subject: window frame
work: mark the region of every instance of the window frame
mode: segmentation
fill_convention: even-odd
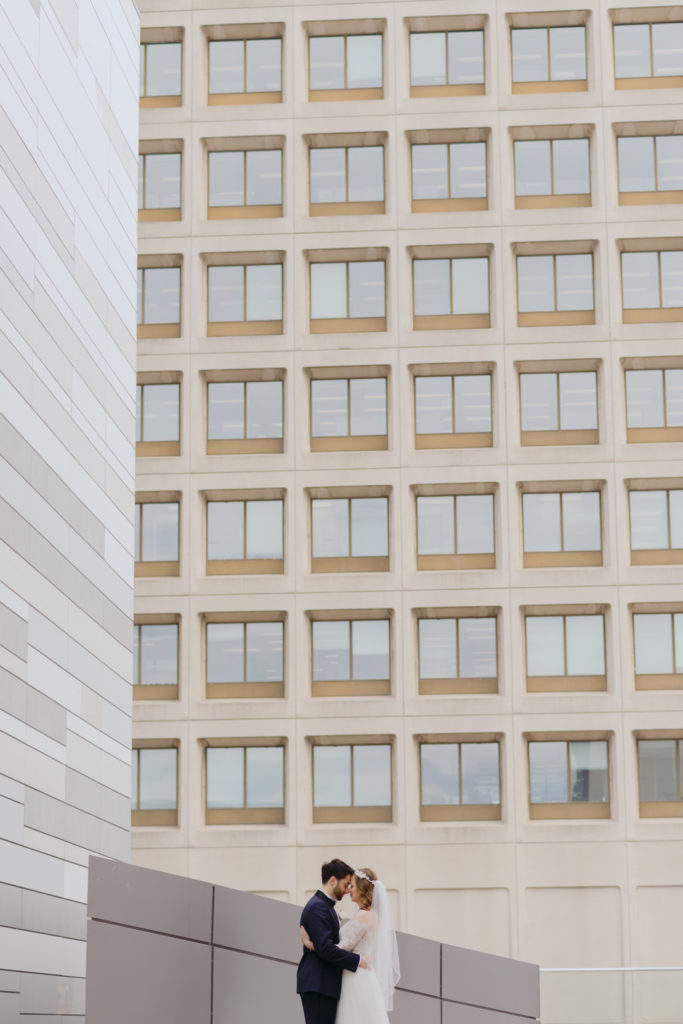
[[[282,489],[273,490],[247,490],[219,492],[213,491],[205,493],[204,525],[206,538],[206,576],[230,575],[282,575],[285,571],[285,531],[286,491]],[[282,536],[281,542],[282,558],[247,558],[246,553],[248,542],[248,504],[260,501],[279,501],[281,506]],[[209,504],[214,503],[239,503],[243,505],[243,557],[239,559],[209,559]]]
[[[204,698],[208,700],[229,699],[276,699],[285,697],[287,680],[286,676],[287,658],[287,614],[283,612],[257,611],[237,612],[207,612],[202,615],[202,657]],[[243,682],[208,682],[208,626],[215,624],[236,624],[242,626]],[[282,681],[261,680],[257,681],[247,681],[247,641],[249,624],[281,623],[282,627]]]
[[[309,216],[334,216],[377,215],[386,213],[387,173],[387,140],[388,136],[386,132],[361,133],[346,133],[304,136],[307,147],[308,212]],[[343,149],[345,153],[345,185],[346,199],[342,202],[313,203],[312,199],[311,184],[311,157],[313,151],[323,149]],[[349,190],[349,149],[380,148],[382,152],[382,182],[383,196],[382,200],[349,202],[348,198]]]
[[[683,133],[676,130],[677,122],[640,122],[635,124],[618,124],[614,126],[617,158],[617,184],[619,205],[660,205],[679,204],[683,202],[683,190],[658,189],[658,138],[680,138],[683,148]],[[622,191],[620,187],[620,141],[636,138],[649,138],[653,140],[654,182],[654,189],[643,191]]]
[[[332,102],[350,100],[380,100],[384,98],[386,73],[386,20],[382,18],[361,20],[327,21],[304,22],[306,34],[306,93],[308,102]],[[339,37],[344,37],[344,80],[348,82],[348,38],[363,36],[379,36],[381,40],[382,83],[380,87],[330,89],[311,89],[310,82],[311,57],[310,52],[310,41],[314,38]]]
[[[410,252],[411,266],[412,331],[428,330],[478,329],[490,328],[492,323],[491,313],[492,293],[491,267],[493,246],[486,245],[460,246],[454,251],[453,247],[416,247]],[[415,265],[417,261],[440,261],[449,260],[449,292],[451,313],[446,314],[415,314]],[[487,265],[488,293],[488,311],[475,313],[453,313],[453,264],[459,260],[479,260],[486,259]]]
[[[607,691],[608,665],[607,634],[607,608],[603,606],[590,606],[586,607],[561,605],[562,606],[538,606],[521,608],[523,621],[522,636],[524,651],[524,673],[527,693],[564,693],[603,692]],[[566,671],[568,651],[567,638],[567,619],[599,615],[602,619],[603,653],[606,673],[584,675],[570,674]],[[530,675],[528,663],[528,644],[527,619],[537,619],[562,617],[564,673],[559,675]]]
[[[564,732],[560,733],[524,733],[526,753],[527,791],[529,817],[531,821],[542,820],[602,820],[611,818],[612,784],[612,735],[604,732]],[[557,803],[553,802],[531,802],[531,780],[530,747],[531,742],[536,743],[550,742],[554,743],[561,742],[566,745],[568,799],[571,797],[570,745],[574,742],[602,742],[606,745],[607,759],[607,788],[608,798],[607,802],[571,801]]]
[[[600,364],[593,360],[564,361],[560,360],[547,363],[541,361],[537,363],[523,361],[517,365],[517,384],[520,413],[520,443],[522,447],[566,445],[596,445],[600,443]],[[523,430],[522,425],[522,376],[541,375],[552,374],[556,376],[556,391],[558,423],[560,423],[560,378],[561,374],[591,372],[595,374],[596,417],[597,421],[597,428],[564,429],[560,426],[557,430]]]
[[[392,508],[390,487],[379,486],[366,488],[323,488],[308,488],[310,527],[310,541],[309,545],[311,574],[325,573],[389,572],[391,559],[392,529],[391,520]],[[347,501],[347,520],[348,550],[352,552],[352,510],[351,502],[357,499],[377,499],[386,501],[387,520],[387,555],[378,555],[356,556],[351,553],[347,556],[314,557],[313,502],[317,500],[341,500]]]
[[[355,451],[374,451],[389,450],[389,412],[390,396],[389,392],[390,370],[389,365],[373,366],[344,366],[306,367],[308,382],[309,410],[309,428],[310,450],[314,452]],[[350,393],[352,380],[377,379],[385,380],[386,432],[381,435],[369,435],[351,434],[351,408]],[[325,436],[313,435],[313,383],[320,380],[347,380],[347,423],[349,431],[344,435]]]
[[[285,303],[285,279],[284,252],[273,251],[268,253],[248,253],[214,254],[205,258],[206,310],[207,337],[283,335],[284,331]],[[271,320],[247,319],[248,287],[248,268],[259,266],[281,266],[281,320]],[[243,274],[242,295],[244,319],[233,321],[210,320],[210,270],[224,267],[242,268]]]
[[[137,322],[137,339],[165,339],[180,338],[183,312],[182,256],[178,255],[139,255],[138,260],[137,271],[142,273],[141,296],[142,309],[137,311],[137,315],[143,318]],[[174,321],[146,323],[144,318],[146,285],[146,275],[148,271],[175,269],[178,275],[178,320]]]
[[[413,432],[416,450],[460,448],[493,448],[494,424],[494,375],[497,367],[492,363],[472,363],[470,364],[416,364],[409,367],[412,380],[412,391],[414,426]],[[451,415],[453,430],[447,433],[417,433],[417,380],[430,377],[451,377]],[[455,379],[464,377],[488,377],[491,421],[491,429],[487,431],[467,432],[455,430],[456,411],[455,390]]]
[[[502,735],[498,733],[494,734],[474,734],[436,735],[424,735],[416,737],[418,753],[419,816],[421,822],[476,821],[502,821]],[[498,778],[499,802],[487,804],[462,804],[462,748],[467,745],[494,744],[498,747]],[[423,799],[423,771],[422,748],[436,744],[454,746],[458,748],[458,781],[459,801],[455,804],[424,804]]]
[[[671,517],[670,496],[672,491],[683,493],[683,482],[668,480],[649,479],[651,480],[627,480],[629,535],[630,565],[635,566],[654,566],[677,565],[683,564],[683,546],[679,548],[671,548]],[[635,492],[646,492],[650,493],[664,491],[666,495],[667,519],[667,531],[669,542],[669,546],[662,548],[640,548],[634,549],[632,545],[633,533],[633,521],[631,503],[631,494]]]
[[[169,456],[178,456],[181,451],[182,425],[182,373],[173,371],[165,371],[160,373],[148,372],[142,372],[138,374],[136,387],[141,388],[142,427],[144,430],[144,389],[148,387],[174,385],[178,386],[178,439],[174,441],[145,441],[143,436],[136,444],[136,457]]]
[[[520,128],[512,130],[513,156],[513,173],[515,185],[515,209],[545,209],[590,207],[592,203],[592,167],[591,126],[583,125],[569,125],[556,127]],[[521,144],[547,142],[550,149],[551,192],[534,195],[518,195],[516,188],[517,146]],[[585,141],[588,146],[588,179],[589,189],[587,193],[555,193],[555,158],[554,153],[555,143],[563,141]],[[577,130],[581,130],[584,134],[577,134]]]
[[[158,700],[175,700],[179,699],[180,679],[180,656],[181,650],[180,627],[180,616],[172,613],[162,613],[158,614],[143,614],[134,616],[134,630],[140,630],[138,644],[136,674],[139,682],[133,685],[133,701]],[[140,669],[142,658],[142,639],[141,630],[147,625],[176,625],[176,684],[146,684],[140,682],[141,674]]]
[[[387,331],[388,291],[388,251],[383,248],[374,250],[332,250],[311,252],[307,253],[308,261],[308,311],[309,333],[314,334],[339,333],[368,333],[383,332]],[[313,301],[313,290],[311,268],[315,265],[328,263],[344,264],[346,269],[346,300],[347,316],[342,318],[312,318]],[[350,264],[363,263],[382,263],[384,268],[384,317],[352,317],[348,314],[351,303],[350,278]]]
[[[429,17],[408,18],[408,72],[409,94],[410,98],[422,98],[460,96],[472,96],[485,95],[487,88],[487,44],[486,31],[488,20],[488,15],[467,15],[463,16]],[[446,78],[448,78],[448,34],[459,32],[480,32],[482,37],[483,81],[474,83],[462,84],[457,83],[440,85],[414,85],[412,81],[411,41],[412,35],[439,33],[444,35]]]
[[[285,140],[283,136],[266,136],[262,137],[244,137],[224,139],[214,138],[205,140],[206,152],[206,207],[208,220],[231,220],[266,218],[282,218],[284,209]],[[281,203],[277,204],[247,204],[248,184],[248,155],[255,152],[280,152]],[[211,165],[213,155],[227,152],[243,154],[244,201],[241,205],[227,206],[211,205]]]
[[[326,736],[309,738],[311,750],[312,824],[375,823],[392,824],[394,819],[394,804],[396,787],[394,777],[395,768],[394,745],[394,736]],[[389,805],[354,805],[354,748],[362,746],[385,746],[389,748],[390,761],[389,778],[391,801]],[[350,805],[344,806],[315,805],[315,748],[319,746],[350,747]]]
[[[490,182],[489,168],[490,128],[473,128],[445,130],[441,129],[424,129],[407,133],[410,151],[411,208],[413,213],[451,211],[464,211],[487,210],[489,206]],[[486,183],[486,195],[468,198],[450,196],[439,199],[414,198],[414,147],[419,146],[428,146],[445,145],[447,149],[447,181],[450,194],[451,176],[451,146],[481,144],[485,145]]]
[[[309,628],[311,696],[315,698],[324,697],[347,697],[391,696],[394,671],[393,642],[393,611],[389,609],[369,609],[359,610],[343,609],[341,610],[318,610],[308,613]],[[389,672],[388,678],[364,678],[354,679],[353,674],[353,622],[386,621],[388,628],[388,648]],[[347,623],[349,628],[349,677],[332,680],[315,680],[314,675],[315,651],[314,639],[315,624],[321,622]]]
[[[279,454],[284,452],[284,443],[286,412],[286,370],[282,368],[265,368],[252,370],[208,370],[203,373],[203,381],[205,402],[204,433],[206,440],[206,455],[260,454]],[[242,383],[244,387],[244,408],[245,436],[239,439],[209,438],[210,406],[210,385],[223,383]],[[280,381],[282,392],[282,433],[280,437],[264,438],[246,436],[246,429],[248,413],[247,384],[270,383]]]
[[[634,733],[638,779],[638,792],[639,818],[678,818],[683,817],[683,735],[680,730],[640,730]],[[675,769],[678,794],[678,799],[670,801],[646,801],[642,799],[642,783],[640,753],[640,741],[672,741],[676,741]]]
[[[134,505],[139,506],[139,552],[136,546],[134,568],[134,577],[141,577],[180,576],[181,540],[181,494],[175,491],[169,492],[161,491],[157,492],[136,492]],[[148,560],[137,558],[138,554],[142,555],[142,546],[144,506],[157,504],[175,504],[177,509],[177,558],[173,560]]]
[[[497,501],[498,485],[494,483],[480,484],[438,485],[417,485],[413,487],[415,504],[415,554],[417,571],[472,570],[493,570],[497,568],[498,541],[497,534]],[[455,554],[419,554],[419,498],[453,497],[453,533]],[[457,516],[457,506],[458,498],[487,496],[491,498],[493,553],[458,553]]]
[[[646,357],[642,359],[623,359],[626,426],[626,435],[627,443],[662,443],[683,441],[683,425],[671,427],[667,425],[668,411],[666,385],[666,375],[669,370],[683,371],[683,362],[675,357],[668,359],[662,359],[655,357]],[[663,407],[665,425],[661,427],[629,427],[628,422],[628,400],[627,373],[641,370],[659,371],[662,375]]]
[[[674,21],[667,16],[671,8],[664,7],[660,9],[661,17],[657,16],[659,12],[657,8],[628,8],[611,12],[612,30],[612,53],[614,64],[614,90],[638,89],[679,88],[683,85],[683,75],[677,76],[654,76],[652,72],[654,67],[653,56],[653,40],[652,25]],[[650,75],[641,77],[616,77],[616,49],[615,28],[623,26],[634,26],[636,25],[647,25],[649,29],[650,57]],[[682,16],[675,24],[683,22]]]
[[[571,480],[560,486],[549,484],[521,484],[521,515],[523,568],[574,567],[602,567],[604,563],[605,528],[604,515],[603,483],[599,481],[581,481]],[[560,533],[562,546],[559,550],[528,552],[524,549],[524,496],[554,494],[559,496],[560,524]],[[564,494],[595,493],[599,498],[600,532],[601,546],[599,550],[564,550]]]
[[[620,278],[622,313],[622,323],[627,324],[658,323],[669,323],[683,321],[683,306],[662,306],[662,253],[675,252],[683,255],[683,242],[675,239],[638,239],[636,240],[626,240],[620,247]],[[657,267],[659,298],[659,305],[654,307],[624,307],[624,280],[623,259],[624,255],[636,255],[657,255]]]
[[[509,16],[510,30],[510,56],[511,90],[513,95],[588,91],[589,62],[588,57],[588,12],[582,11],[544,13],[543,12]],[[546,33],[546,45],[548,61],[548,80],[514,81],[513,32],[520,29],[544,29]],[[563,29],[584,28],[584,57],[586,69],[586,77],[582,79],[560,79],[552,78],[552,69],[550,35],[551,29]],[[570,19],[574,19],[574,24],[568,24],[568,13]]]
[[[202,765],[202,777],[204,822],[205,826],[224,825],[282,825],[286,823],[287,793],[287,740],[283,737],[241,737],[221,739],[215,738],[200,740],[203,748]],[[226,748],[243,750],[243,790],[244,806],[237,808],[211,808],[207,807],[208,789],[208,751],[212,749],[223,749]],[[259,807],[251,808],[246,805],[248,779],[247,762],[247,751],[254,748],[276,748],[282,750],[283,792],[282,807]]]
[[[285,26],[283,22],[234,25],[222,25],[202,26],[206,39],[206,79],[207,106],[268,104],[283,102],[283,95],[285,75],[285,51],[284,40]],[[242,42],[244,46],[244,91],[235,93],[210,93],[211,43],[224,41]],[[246,92],[247,66],[247,43],[253,41],[278,39],[280,43],[280,91]]]
[[[178,155],[180,165],[178,198],[178,207],[148,207],[144,205],[138,207],[138,223],[155,222],[178,221],[182,219],[183,163],[183,154],[184,146],[182,140],[157,140],[141,139],[139,143],[138,160],[142,162],[142,188],[139,196],[144,202],[147,188],[146,161],[147,157],[161,155]]]
[[[683,606],[664,602],[656,605],[634,604],[629,607],[631,622],[632,648],[635,690],[676,690],[683,689],[683,672],[676,672],[676,641],[674,615],[683,615]],[[635,620],[636,615],[644,616],[651,615],[668,615],[671,620],[671,647],[673,671],[669,673],[645,673],[637,671],[638,659],[636,627]]]
[[[596,321],[596,298],[595,259],[594,242],[579,242],[561,247],[546,243],[524,243],[513,247],[515,262],[515,283],[518,327],[595,325]],[[590,256],[592,273],[591,279],[593,304],[591,309],[557,310],[558,290],[557,257],[574,255]],[[553,264],[553,285],[554,309],[545,311],[519,311],[519,260],[537,256],[552,258]]]
[[[141,28],[140,39],[140,45],[144,50],[144,57],[141,62],[143,69],[141,76],[144,82],[144,91],[139,96],[139,105],[140,109],[151,108],[181,107],[183,103],[183,89],[185,65],[185,51],[184,31],[183,27],[161,29],[157,28]],[[180,44],[180,93],[166,94],[148,96],[146,92],[147,88],[147,49],[149,45],[163,44],[174,43]]]
[[[470,694],[498,694],[501,669],[500,656],[500,609],[496,607],[472,607],[470,608],[430,608],[414,610],[416,637],[416,654],[417,658],[416,675],[419,695]],[[421,670],[420,621],[435,620],[456,620],[456,655],[459,671],[461,656],[460,631],[460,620],[493,619],[495,623],[496,643],[496,676],[466,676],[422,677]]]
[[[133,807],[131,798],[131,828],[141,826],[163,827],[170,826],[177,826],[179,822],[180,740],[171,738],[165,739],[141,739],[132,740],[132,757],[137,758],[137,768],[136,772],[137,784],[137,807]],[[176,805],[174,809],[163,809],[141,810],[139,806],[139,798],[141,774],[139,768],[139,751],[147,749],[175,750],[176,754]]]

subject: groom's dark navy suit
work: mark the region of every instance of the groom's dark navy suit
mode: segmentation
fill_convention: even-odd
[[[360,958],[358,954],[342,950],[336,945],[339,940],[339,919],[335,910],[335,901],[319,890],[311,898],[303,909],[300,921],[308,933],[315,948],[313,952],[305,948],[297,972],[297,991],[301,996],[306,1024],[334,1024],[341,987],[343,969],[354,971],[358,969]]]

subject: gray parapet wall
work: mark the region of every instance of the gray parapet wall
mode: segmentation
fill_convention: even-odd
[[[182,877],[91,856],[89,868],[86,987],[86,1024],[235,1024],[302,1024],[301,1004],[295,993],[295,968],[301,953],[298,931],[300,907]],[[527,1024],[539,1016],[539,972],[533,965],[452,946],[400,933],[401,978],[391,1024]]]

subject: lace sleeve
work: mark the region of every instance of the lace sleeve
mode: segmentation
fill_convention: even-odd
[[[350,951],[354,950],[364,937],[368,928],[368,923],[367,916],[363,911],[359,911],[356,916],[343,925],[340,936],[339,947],[345,950]]]

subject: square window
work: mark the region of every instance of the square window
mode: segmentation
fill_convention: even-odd
[[[602,565],[601,537],[601,502],[600,491],[522,493],[524,567],[595,566]]]
[[[207,575],[284,573],[283,538],[283,499],[277,499],[229,500],[208,500],[207,505]]]
[[[208,219],[266,217],[281,217],[283,211],[282,180],[283,152],[281,148],[243,150],[213,150],[208,153]]]
[[[633,612],[633,625],[635,674],[635,689],[679,689],[683,687],[683,612]]]
[[[207,383],[207,454],[278,453],[283,451],[283,380],[249,380],[213,381]]]
[[[138,216],[140,221],[179,220],[181,213],[181,152],[147,152],[139,154],[139,178],[138,199],[139,209]]]
[[[417,495],[417,569],[423,570],[495,568],[494,519],[494,494],[473,494]]]
[[[511,33],[512,55],[512,93],[524,93],[554,91],[585,91],[587,87],[586,58],[586,36],[585,25],[548,27],[512,28]]]
[[[608,759],[608,745],[606,740],[559,739],[552,741],[528,741],[530,800],[530,815],[531,819],[556,818],[606,818],[610,816],[610,805]]]
[[[420,782],[421,786],[420,817],[424,821],[467,820],[500,820],[501,815],[500,784],[500,758],[498,742],[430,742],[420,742]]]
[[[140,47],[140,107],[175,106],[181,105],[182,81],[182,43],[178,41],[170,42],[154,42],[142,43]]]
[[[464,31],[410,32],[410,95],[414,97],[426,96],[471,95],[483,94],[485,90],[484,29]]]
[[[626,369],[625,374],[627,425],[627,441],[632,442],[654,442],[683,440],[683,369],[678,368],[643,369]]]
[[[516,208],[534,208],[590,205],[590,193],[589,138],[555,138],[540,140],[514,140],[515,182]]]
[[[207,332],[209,336],[238,335],[260,335],[283,334],[283,267],[281,262],[243,265],[211,265],[207,267],[208,283],[208,317]]]
[[[487,141],[426,144],[411,144],[412,175],[412,208],[414,212],[427,212],[445,209],[484,209],[488,208],[487,193]]]
[[[149,502],[137,501],[135,507],[135,576],[146,576],[179,575],[179,501],[157,501]]]
[[[678,203],[683,201],[683,135],[671,134],[667,135],[642,135],[617,138],[617,145],[619,180],[619,202],[623,205],[662,203]]]
[[[527,691],[532,692],[575,691],[605,690],[606,686],[605,639],[604,616],[600,614],[573,614],[525,615],[526,663]]]
[[[597,398],[597,373],[593,371],[561,371],[557,372],[520,372],[521,442],[522,446],[554,444],[598,444],[598,431]]]
[[[207,746],[205,759],[206,781],[206,824],[284,824],[284,810],[285,804],[284,747],[280,745],[252,745],[248,746]]]
[[[282,102],[282,40],[278,38],[258,38],[254,39],[213,39],[209,41],[209,105]]]
[[[619,89],[680,87],[683,80],[683,22],[667,21],[661,23],[617,24],[613,25],[615,70],[615,87]]]
[[[497,622],[494,616],[463,616],[418,617],[418,673],[420,694],[455,693],[498,693],[497,662]]]
[[[662,250],[658,251],[626,251],[621,253],[623,319],[624,323],[662,322],[675,322],[683,319],[683,250]]]
[[[211,698],[280,697],[284,696],[284,621],[259,620],[247,621],[206,622],[206,696]]]
[[[416,448],[489,447],[493,445],[491,399],[491,375],[478,373],[428,376],[415,376],[415,426]]]
[[[418,330],[435,330],[455,328],[490,327],[489,284],[489,256],[427,259],[417,258],[413,260],[413,329]]]
[[[361,744],[341,743],[337,745],[313,744],[313,823],[340,822],[392,822],[392,763],[391,748],[390,744],[369,742]]]
[[[312,541],[312,572],[348,572],[389,571],[388,535],[388,497],[315,498],[311,498]]]
[[[311,625],[312,633],[312,696],[376,696],[389,695],[391,691],[390,660],[390,623],[388,618],[364,619],[314,620]]]
[[[310,333],[359,332],[386,331],[385,283],[386,267],[384,259],[341,262],[311,262],[310,267]]]
[[[176,699],[178,695],[178,622],[138,622],[134,626],[134,654],[133,695],[134,700]]]
[[[331,36],[309,36],[309,101],[329,101],[351,99],[374,99],[383,97],[383,40],[381,34],[352,34]]]
[[[595,322],[592,253],[566,253],[553,255],[517,255],[517,276],[518,326],[566,325],[591,324]]]
[[[675,735],[659,738],[639,738],[637,742],[640,812],[640,817],[683,817],[683,792],[681,778],[681,756],[683,752],[683,740]]]
[[[176,455],[180,453],[180,383],[151,383],[137,384],[136,451],[137,456],[162,455]]]
[[[631,551],[631,565],[653,564],[683,564],[683,490],[675,488],[669,489],[659,488],[649,490],[631,489],[629,495]]]
[[[310,214],[316,216],[356,214],[385,212],[384,163],[384,145],[358,145],[354,146],[320,147],[312,146],[309,150],[310,188]]]
[[[150,267],[138,267],[138,287],[137,330],[138,338],[171,338],[180,336],[180,291],[181,279],[179,266]]]
[[[132,751],[131,794],[131,826],[141,825],[156,826],[178,825],[177,791],[178,752],[175,746],[156,745],[152,747],[134,747]]]
[[[358,377],[328,378],[311,379],[311,451],[351,450],[378,450],[387,448],[387,377]]]

